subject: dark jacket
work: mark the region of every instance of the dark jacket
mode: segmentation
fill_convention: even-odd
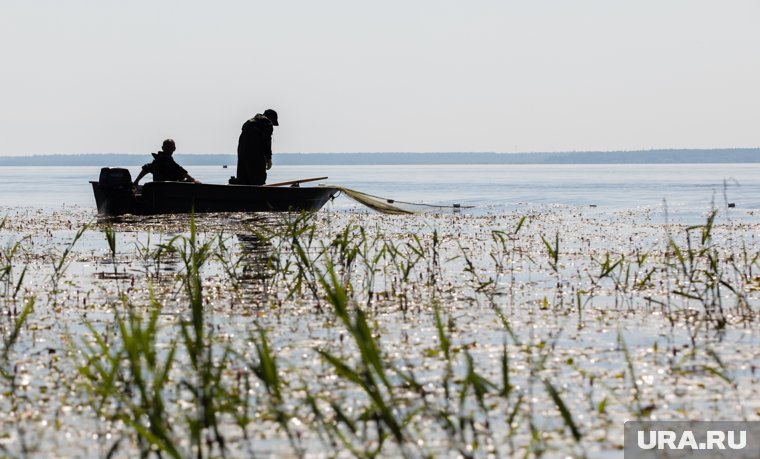
[[[239,139],[238,150],[237,179],[235,183],[243,184],[260,185],[264,184],[267,176],[266,169],[267,162],[271,161],[272,155],[271,142],[272,144],[273,124],[269,119],[261,114],[257,114],[255,117],[245,122]]]
[[[142,166],[142,170],[153,174],[153,181],[184,181],[187,175],[187,171],[175,162],[172,156],[160,152],[158,153],[151,153],[155,160]]]

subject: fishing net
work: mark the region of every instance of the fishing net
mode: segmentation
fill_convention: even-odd
[[[428,212],[433,212],[447,210],[458,210],[464,208],[471,208],[474,206],[462,206],[458,204],[448,205],[435,205],[420,203],[413,203],[384,198],[357,191],[343,187],[336,187],[347,196],[356,201],[376,211],[387,214],[414,214]]]

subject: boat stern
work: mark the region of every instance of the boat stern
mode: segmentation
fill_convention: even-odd
[[[91,181],[96,202],[97,209],[99,215],[119,215],[133,212],[136,205],[136,198],[132,186],[131,175],[127,169],[119,168],[102,168],[98,182]]]

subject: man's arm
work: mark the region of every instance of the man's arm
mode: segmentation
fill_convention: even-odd
[[[147,175],[148,171],[144,168],[143,168],[140,173],[134,181],[133,184],[136,187],[141,179],[146,175]]]
[[[266,161],[266,168],[267,170],[271,169],[272,165],[272,139],[273,129],[271,124],[264,135],[264,142]]]
[[[185,181],[190,182],[197,184],[201,184],[201,182],[195,179],[187,173],[185,173]]]

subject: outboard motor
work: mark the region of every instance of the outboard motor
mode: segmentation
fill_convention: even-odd
[[[126,169],[122,168],[110,168],[106,167],[101,169],[99,180],[98,182],[92,182],[99,214],[104,215],[119,215],[125,213],[131,213],[136,203],[130,172]]]
[[[129,170],[122,168],[115,168],[103,167],[100,172],[99,183],[100,187],[106,190],[123,191],[131,193],[132,187],[132,180]]]

